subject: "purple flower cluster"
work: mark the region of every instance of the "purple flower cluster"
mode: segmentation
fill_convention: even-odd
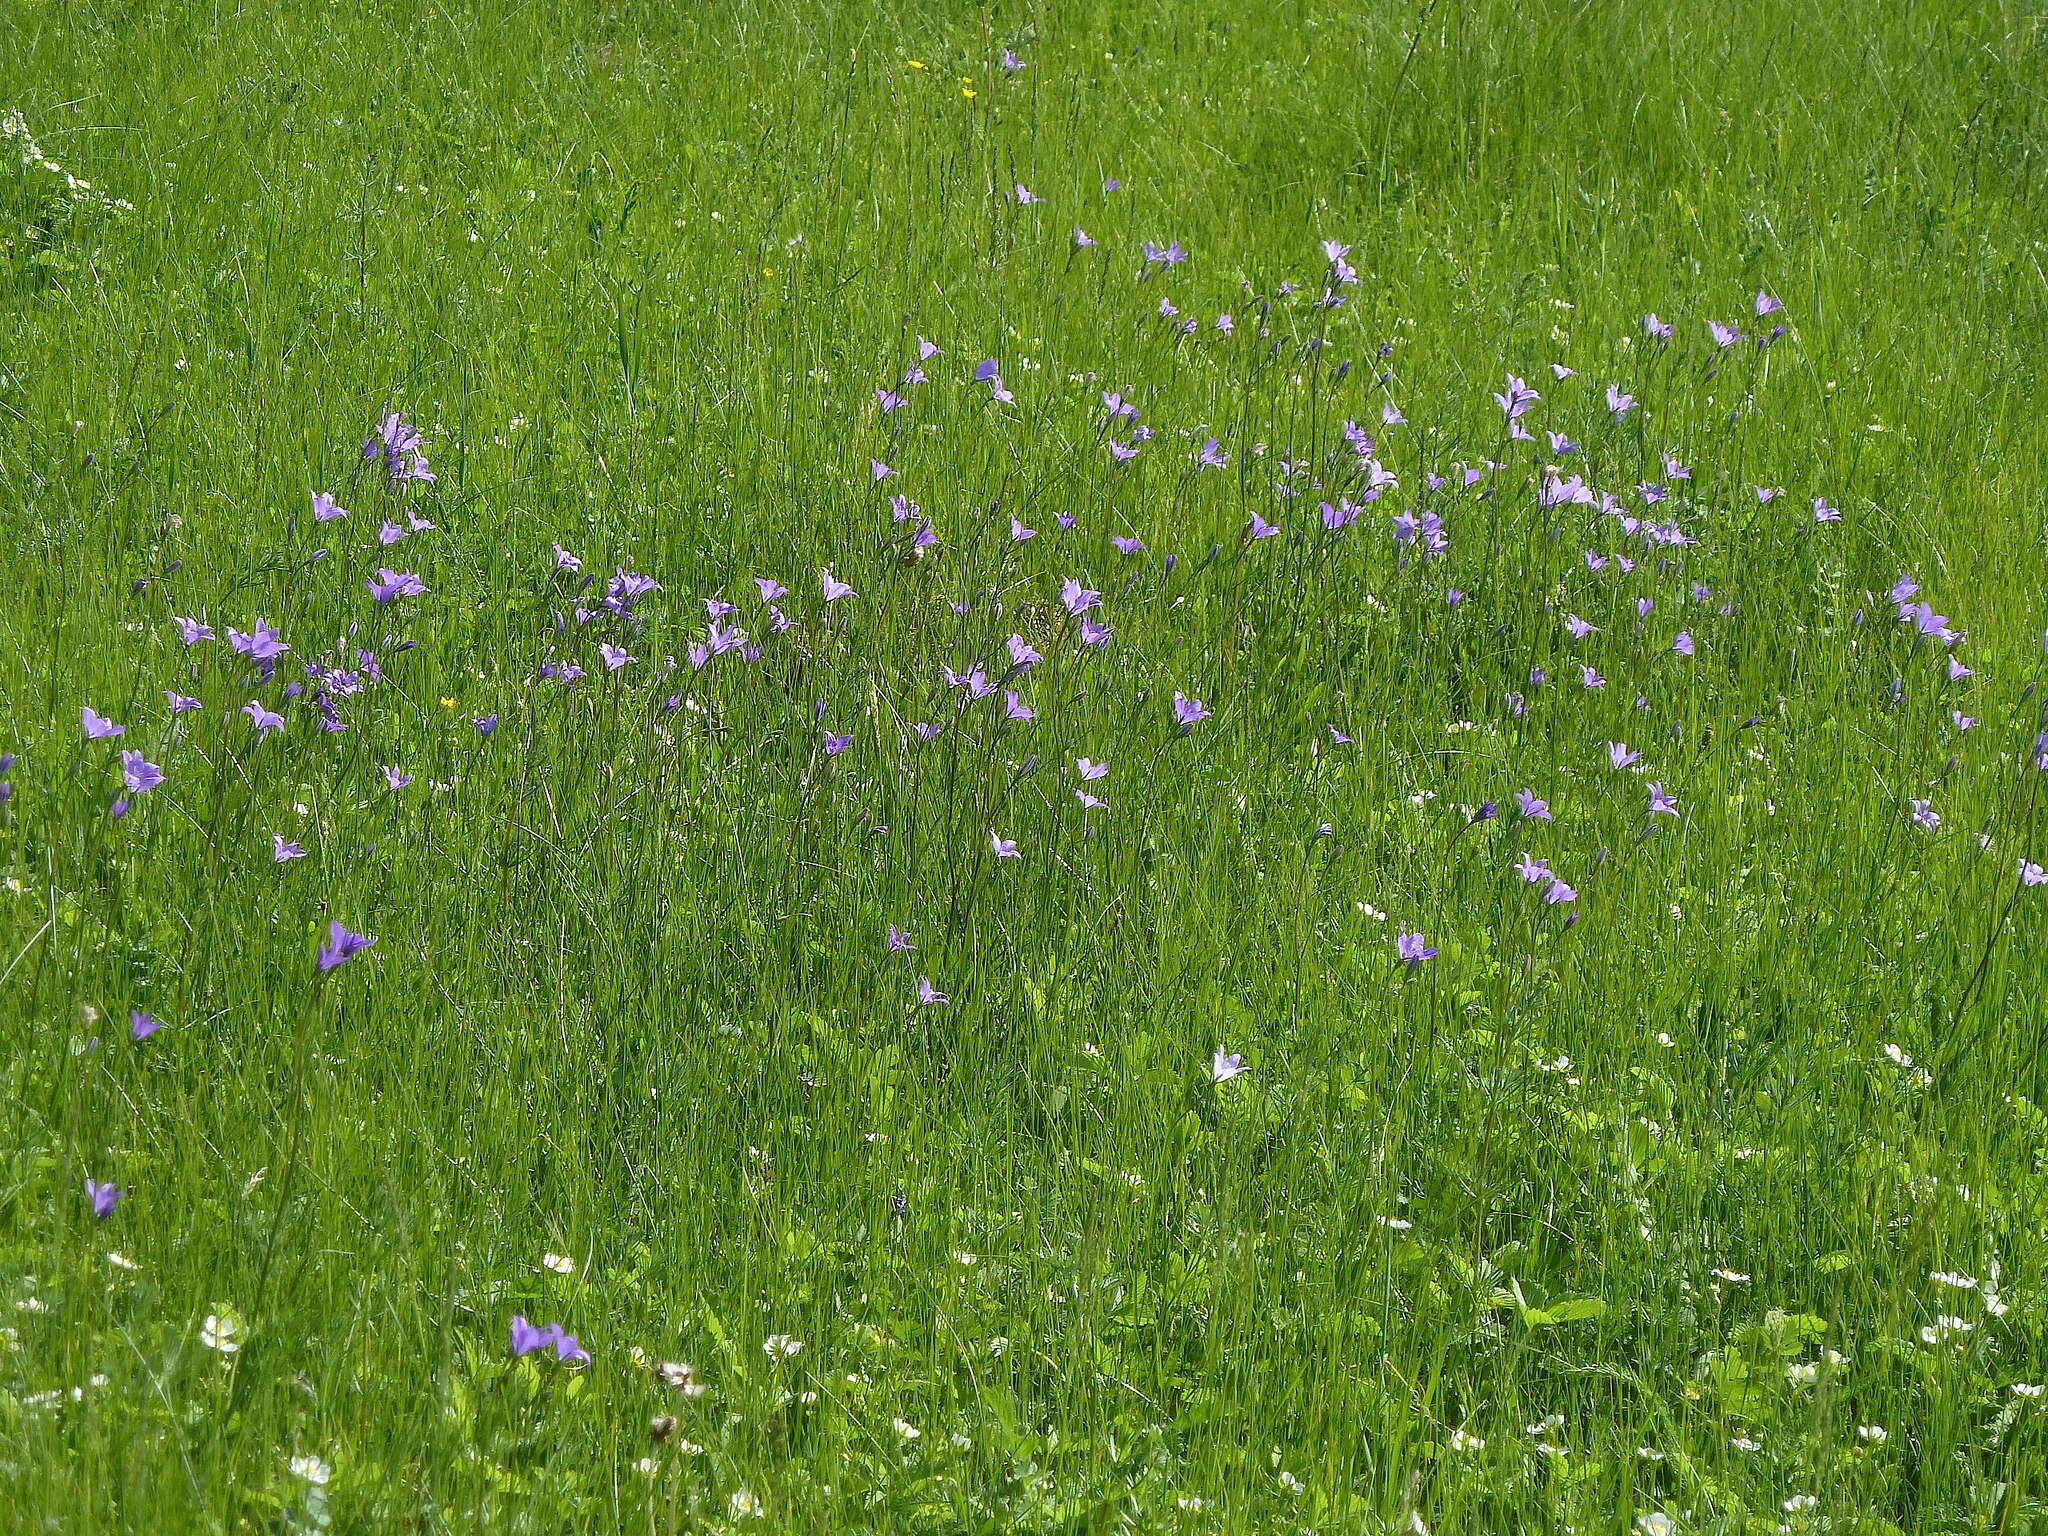
[[[522,1357],[552,1347],[558,1360],[565,1363],[590,1364],[591,1357],[574,1335],[566,1333],[558,1323],[539,1327],[532,1324],[522,1315],[513,1314],[510,1325],[510,1347],[514,1357]]]

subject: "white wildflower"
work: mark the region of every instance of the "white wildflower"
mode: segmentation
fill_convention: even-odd
[[[1950,1335],[1973,1331],[1976,1325],[1962,1318],[1944,1314],[1938,1315],[1933,1324],[1923,1326],[1918,1332],[1922,1342],[1931,1346],[1940,1343]]]

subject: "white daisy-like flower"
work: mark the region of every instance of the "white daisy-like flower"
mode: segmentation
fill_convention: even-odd
[[[315,1454],[290,1458],[289,1469],[292,1475],[316,1486],[325,1486],[333,1475],[331,1466]]]
[[[542,1264],[544,1268],[554,1273],[565,1276],[574,1274],[577,1266],[573,1258],[569,1256],[550,1252],[543,1255]]]
[[[200,1341],[205,1347],[216,1350],[223,1355],[230,1355],[240,1350],[239,1321],[231,1314],[210,1314],[204,1319],[200,1332]]]
[[[798,1354],[804,1347],[802,1341],[785,1334],[775,1334],[767,1337],[764,1341],[764,1351],[772,1359],[786,1359]]]

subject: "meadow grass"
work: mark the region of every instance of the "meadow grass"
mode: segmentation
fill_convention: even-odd
[[[2048,898],[2043,709],[2048,27],[2021,4],[1519,3],[280,7],[24,0],[0,14],[0,569],[0,1026],[7,1082],[0,1229],[0,1530],[41,1531],[2019,1532],[2044,1529]],[[376,942],[322,970],[335,922]]]

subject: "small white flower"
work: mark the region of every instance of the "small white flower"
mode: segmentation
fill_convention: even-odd
[[[1471,1434],[1461,1427],[1452,1433],[1449,1442],[1450,1448],[1455,1452],[1475,1452],[1484,1449],[1487,1442],[1484,1438]]]
[[[693,1367],[689,1363],[675,1362],[660,1362],[655,1367],[655,1374],[662,1383],[684,1396],[693,1398],[703,1395],[708,1389],[705,1384],[695,1379]]]
[[[1660,1511],[1655,1511],[1637,1517],[1636,1526],[1643,1536],[1671,1536],[1676,1529],[1675,1522],[1666,1514]]]
[[[1934,1345],[1940,1343],[1951,1334],[1973,1332],[1976,1325],[1964,1319],[1946,1314],[1937,1316],[1933,1324],[1923,1326],[1918,1332],[1923,1344]]]
[[[1797,1514],[1816,1507],[1818,1501],[1815,1496],[1808,1494],[1799,1494],[1786,1499],[1780,1507],[1786,1514]]]
[[[1407,1219],[1382,1215],[1376,1218],[1380,1225],[1390,1230],[1397,1231],[1406,1231],[1412,1229],[1413,1223]]]
[[[1246,1071],[1241,1054],[1227,1052],[1219,1047],[1214,1053],[1212,1059],[1212,1081],[1218,1084],[1228,1081]]]
[[[327,1484],[332,1474],[331,1466],[315,1455],[291,1457],[289,1468],[291,1474],[313,1485],[320,1486]]]
[[[545,1253],[542,1262],[544,1268],[554,1273],[565,1276],[572,1275],[576,1269],[576,1263],[571,1256],[553,1253]]]
[[[764,1351],[772,1359],[786,1359],[799,1353],[804,1347],[802,1341],[785,1334],[775,1334],[767,1337],[764,1341]]]
[[[1795,1385],[1809,1385],[1817,1380],[1819,1368],[1817,1362],[1794,1362],[1786,1366],[1786,1376],[1788,1381]]]
[[[1198,1496],[1183,1496],[1176,1499],[1177,1507],[1184,1512],[1195,1513],[1200,1513],[1207,1507],[1204,1500]]]
[[[1748,1284],[1752,1278],[1751,1274],[1718,1268],[1710,1271],[1715,1277],[1731,1284]]]
[[[1281,1471],[1277,1479],[1281,1486],[1289,1492],[1298,1495],[1305,1491],[1305,1486],[1300,1479],[1288,1471]]]
[[[204,1346],[215,1350],[225,1356],[234,1353],[240,1349],[239,1324],[233,1315],[209,1314],[203,1321],[199,1338]]]
[[[1856,1432],[1859,1438],[1870,1443],[1882,1443],[1888,1440],[1889,1432],[1884,1426],[1871,1424],[1859,1425]]]
[[[1746,1452],[1754,1452],[1762,1448],[1759,1442],[1741,1435],[1731,1439],[1730,1443],[1732,1448]]]
[[[2029,1399],[2040,1399],[2048,1388],[2041,1384],[2025,1383],[2013,1383],[2010,1390],[2017,1396]]]
[[[106,1256],[109,1263],[117,1268],[128,1271],[136,1271],[141,1267],[137,1262],[116,1251],[109,1251]]]
[[[660,1465],[658,1458],[651,1455],[642,1458],[634,1464],[634,1469],[641,1474],[652,1477],[659,1471]]]
[[[734,1492],[730,1497],[729,1506],[734,1519],[759,1518],[766,1512],[760,1499],[749,1491],[742,1489]]]
[[[908,1420],[899,1417],[892,1419],[892,1428],[903,1439],[907,1441],[915,1440],[921,1437],[921,1430]]]
[[[1935,1284],[1956,1289],[1974,1289],[1978,1283],[1975,1278],[1957,1272],[1937,1271],[1930,1275],[1930,1281]]]

